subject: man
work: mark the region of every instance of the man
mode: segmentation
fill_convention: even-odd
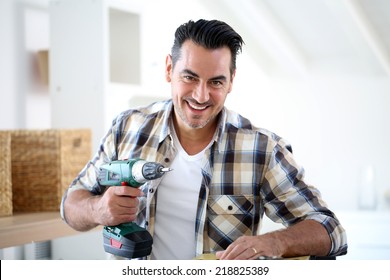
[[[319,191],[304,181],[303,170],[294,161],[290,146],[281,138],[267,130],[254,127],[248,120],[224,107],[225,99],[232,89],[236,68],[236,55],[241,52],[243,40],[229,25],[218,20],[186,22],[177,29],[171,55],[166,57],[166,80],[171,83],[172,99],[122,113],[115,120],[108,134],[103,138],[101,146],[95,157],[77,177],[63,197],[62,214],[66,222],[76,230],[85,231],[100,225],[113,225],[133,221],[147,228],[153,236],[152,259],[191,259],[203,253],[215,252],[218,259],[254,259],[264,256],[282,257],[342,255],[348,252],[345,231],[321,198]],[[99,166],[113,159],[140,158],[150,161],[157,161],[174,170],[164,175],[162,179],[148,182],[139,189],[124,187],[103,188],[96,183],[96,174]],[[262,235],[259,234],[263,213],[273,220],[285,224],[286,229]]]

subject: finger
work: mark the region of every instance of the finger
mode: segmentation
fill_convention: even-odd
[[[126,186],[118,186],[114,188],[114,193],[119,196],[125,196],[138,197],[145,196],[145,195],[140,189]]]
[[[138,198],[135,197],[121,196],[117,198],[117,204],[119,207],[130,208],[138,208],[139,204],[139,202]]]
[[[250,251],[249,254],[250,257],[247,259],[257,259],[261,254],[255,247],[251,247],[247,249]]]
[[[246,248],[243,243],[236,244],[232,243],[223,253],[220,259],[224,260],[243,259],[245,258],[245,255],[244,255]]]
[[[236,251],[236,255],[232,255],[231,258],[231,259],[238,260],[245,260],[250,259],[252,258],[254,253],[252,249],[253,248],[247,248],[243,249],[243,247],[240,251]]]
[[[223,260],[227,259],[227,257],[230,253],[232,250],[233,248],[232,244],[231,246],[230,244],[226,250],[217,252],[216,255],[218,259]]]
[[[224,260],[228,259],[228,257],[231,253],[235,246],[235,242],[234,242],[228,246],[224,251],[220,251],[216,253],[216,255],[220,260]]]

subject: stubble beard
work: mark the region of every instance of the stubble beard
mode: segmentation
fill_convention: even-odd
[[[211,116],[207,119],[204,121],[198,120],[200,121],[196,121],[196,119],[200,119],[201,117],[194,116],[195,121],[190,121],[181,108],[176,108],[176,111],[181,120],[182,120],[184,124],[193,129],[200,129],[205,127],[213,118],[213,116]]]
[[[216,116],[212,115],[210,117],[203,121],[201,120],[202,116],[193,116],[193,120],[190,120],[185,113],[182,107],[176,102],[174,102],[174,109],[177,114],[184,124],[190,128],[195,129],[202,129]],[[186,104],[182,106],[189,106]],[[184,103],[187,101],[183,101]]]

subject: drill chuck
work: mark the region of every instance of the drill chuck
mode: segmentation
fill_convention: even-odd
[[[171,169],[170,168],[166,168],[162,165],[158,163],[154,162],[149,162],[142,160],[136,161],[133,166],[132,173],[132,174],[135,180],[136,181],[140,183],[144,183],[147,181],[157,179],[161,177],[167,172],[171,171]]]

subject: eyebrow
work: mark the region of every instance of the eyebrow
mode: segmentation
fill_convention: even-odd
[[[185,69],[180,72],[183,74],[188,74],[197,78],[199,78],[199,75],[192,71],[188,69]],[[214,81],[216,80],[220,80],[227,81],[227,80],[226,76],[222,75],[221,75],[214,77],[208,80]]]

